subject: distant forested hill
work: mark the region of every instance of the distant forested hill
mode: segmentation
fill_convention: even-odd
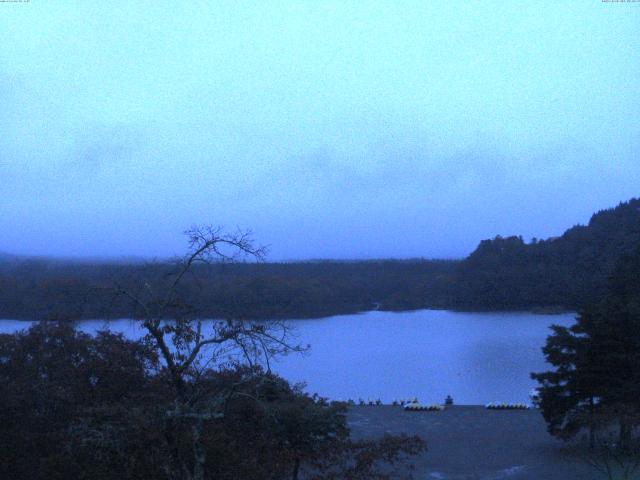
[[[600,211],[594,214],[586,226],[573,226],[560,237],[526,244],[521,237],[496,238],[482,241],[474,252],[457,267],[453,280],[456,287],[456,294],[451,300],[452,306],[468,309],[480,308],[503,309],[555,306],[573,308],[601,297],[605,292],[607,279],[617,259],[622,255],[632,253],[640,244],[640,199],[633,199],[614,208]]]
[[[640,246],[640,199],[633,199],[614,208],[597,212],[586,226],[575,226],[556,238],[526,243],[519,237],[496,238],[482,241],[474,252],[461,261],[415,260],[378,260],[351,262],[332,261],[285,263],[198,265],[180,293],[207,318],[294,318],[317,317],[374,309],[391,310],[407,310],[423,308],[440,308],[474,310],[534,309],[547,307],[573,309],[585,303],[598,300],[605,292],[606,282],[616,260]],[[134,306],[123,298],[114,298],[111,288],[117,283],[134,290],[142,285],[163,278],[172,267],[167,264],[66,262],[5,256],[0,262],[0,318],[32,319],[63,318],[67,319],[131,317],[137,315]]]

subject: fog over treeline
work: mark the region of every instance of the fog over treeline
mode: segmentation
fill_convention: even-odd
[[[409,310],[431,308],[478,310],[534,310],[552,312],[575,310],[584,304],[603,298],[607,291],[609,277],[622,256],[637,254],[640,243],[640,199],[633,199],[594,213],[587,224],[570,227],[561,236],[527,242],[520,236],[499,237],[481,241],[473,252],[463,260],[394,260],[288,262],[274,263],[250,262],[242,263],[216,262],[193,265],[189,276],[182,281],[180,293],[187,305],[198,305],[199,314],[209,318],[292,318],[317,317],[373,310]],[[163,290],[167,281],[180,270],[180,260],[145,262],[98,262],[54,260],[8,256],[0,260],[0,318],[44,319],[123,318],[141,316],[140,305],[129,297],[116,294],[123,289],[141,292]],[[171,310],[163,315],[178,315]]]
[[[253,229],[259,243],[271,245],[270,259],[417,257],[460,258],[472,251],[479,240],[499,234],[543,238],[560,234],[568,225],[586,222],[594,210],[635,196],[640,179],[639,147],[640,77],[640,10],[633,5],[582,2],[538,4],[491,2],[466,4],[391,2],[365,6],[340,2],[227,4],[138,2],[66,4],[31,3],[2,5],[0,59],[0,182],[0,251],[16,254],[73,257],[167,257],[184,251],[182,231],[195,223]]]

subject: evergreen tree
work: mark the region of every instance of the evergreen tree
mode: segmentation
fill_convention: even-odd
[[[556,368],[552,371],[531,374],[540,383],[539,405],[547,422],[550,433],[565,439],[570,438],[584,428],[590,429],[592,444],[596,428],[618,423],[619,443],[623,447],[628,445],[633,427],[640,422],[640,248],[633,254],[622,257],[618,262],[609,282],[609,294],[601,303],[584,308],[580,313],[575,324],[569,328],[555,326],[543,350],[548,362]]]

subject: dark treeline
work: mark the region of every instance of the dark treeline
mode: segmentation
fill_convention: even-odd
[[[539,241],[535,239],[526,244],[521,237],[496,238],[482,241],[475,251],[458,266],[454,281],[457,294],[451,306],[463,308],[513,309],[543,307],[561,307],[572,309],[603,299],[607,292],[607,282],[619,257],[633,253],[640,243],[640,199],[633,199],[614,208],[600,211],[593,215],[586,226],[577,225],[569,229],[560,237]]]
[[[605,295],[607,279],[617,259],[640,245],[640,200],[633,199],[614,208],[597,212],[586,226],[575,226],[556,238],[526,242],[520,237],[499,237],[483,241],[465,260],[385,260],[350,262],[328,261],[289,263],[246,263],[199,265],[186,280],[182,294],[201,307],[202,315],[213,318],[291,318],[318,317],[373,309],[390,310],[407,310],[423,308],[443,308],[473,310],[499,310],[549,308],[574,309]],[[128,286],[139,285],[142,280],[150,284],[171,273],[172,263],[141,264],[60,262],[43,259],[7,258],[0,260],[0,317],[23,319],[90,318],[113,318],[134,316],[132,304],[122,299],[113,300],[112,289],[116,284]]]
[[[292,385],[268,371],[271,361],[278,356],[305,352],[305,348],[293,343],[286,322],[254,322],[228,319],[214,321],[203,328],[198,304],[192,304],[194,285],[185,281],[202,277],[196,266],[207,260],[223,257],[219,250],[225,247],[260,259],[262,249],[253,245],[246,234],[232,235],[207,227],[196,227],[187,233],[190,247],[186,255],[173,265],[173,272],[159,277],[157,268],[148,273],[154,274],[138,285],[128,277],[128,285],[119,284],[117,295],[135,302],[146,335],[136,342],[105,330],[94,336],[75,330],[71,322],[39,321],[27,331],[0,335],[0,478],[19,480],[55,479],[218,480],[255,479],[356,480],[410,478],[410,466],[403,461],[425,450],[425,442],[418,437],[392,436],[363,440],[351,438],[347,417],[347,405],[307,394],[301,385]],[[175,317],[175,322],[162,322],[166,317]]]
[[[181,294],[199,306],[200,313],[211,318],[293,318],[316,317],[370,310],[379,304],[380,308],[398,310],[424,308],[426,298],[441,298],[456,261],[398,261],[328,262],[301,263],[245,263],[197,265],[185,280]],[[133,316],[132,304],[125,299],[114,297],[112,288],[117,284],[132,288],[142,282],[152,283],[174,271],[174,265],[164,263],[125,265],[50,262],[46,260],[6,262],[0,269],[0,317],[22,319],[97,318],[119,318]]]

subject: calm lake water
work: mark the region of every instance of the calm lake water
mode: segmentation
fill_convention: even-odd
[[[552,324],[569,325],[574,322],[574,314],[548,316],[528,313],[474,313],[433,310],[422,310],[410,312],[371,312],[318,319],[293,321],[298,344],[311,344],[311,351],[304,355],[290,355],[274,363],[271,368],[292,382],[307,382],[307,390],[334,399],[381,399],[386,403],[395,398],[417,397],[424,403],[442,402],[446,395],[451,394],[457,404],[480,404],[492,401],[527,402],[529,392],[536,384],[529,377],[529,372],[547,369],[541,350]],[[131,338],[139,338],[141,331],[132,320],[117,320],[106,323],[101,320],[79,321],[79,328],[90,333],[108,327],[112,330],[122,332]],[[0,320],[0,332],[7,333],[28,327],[30,322]]]

